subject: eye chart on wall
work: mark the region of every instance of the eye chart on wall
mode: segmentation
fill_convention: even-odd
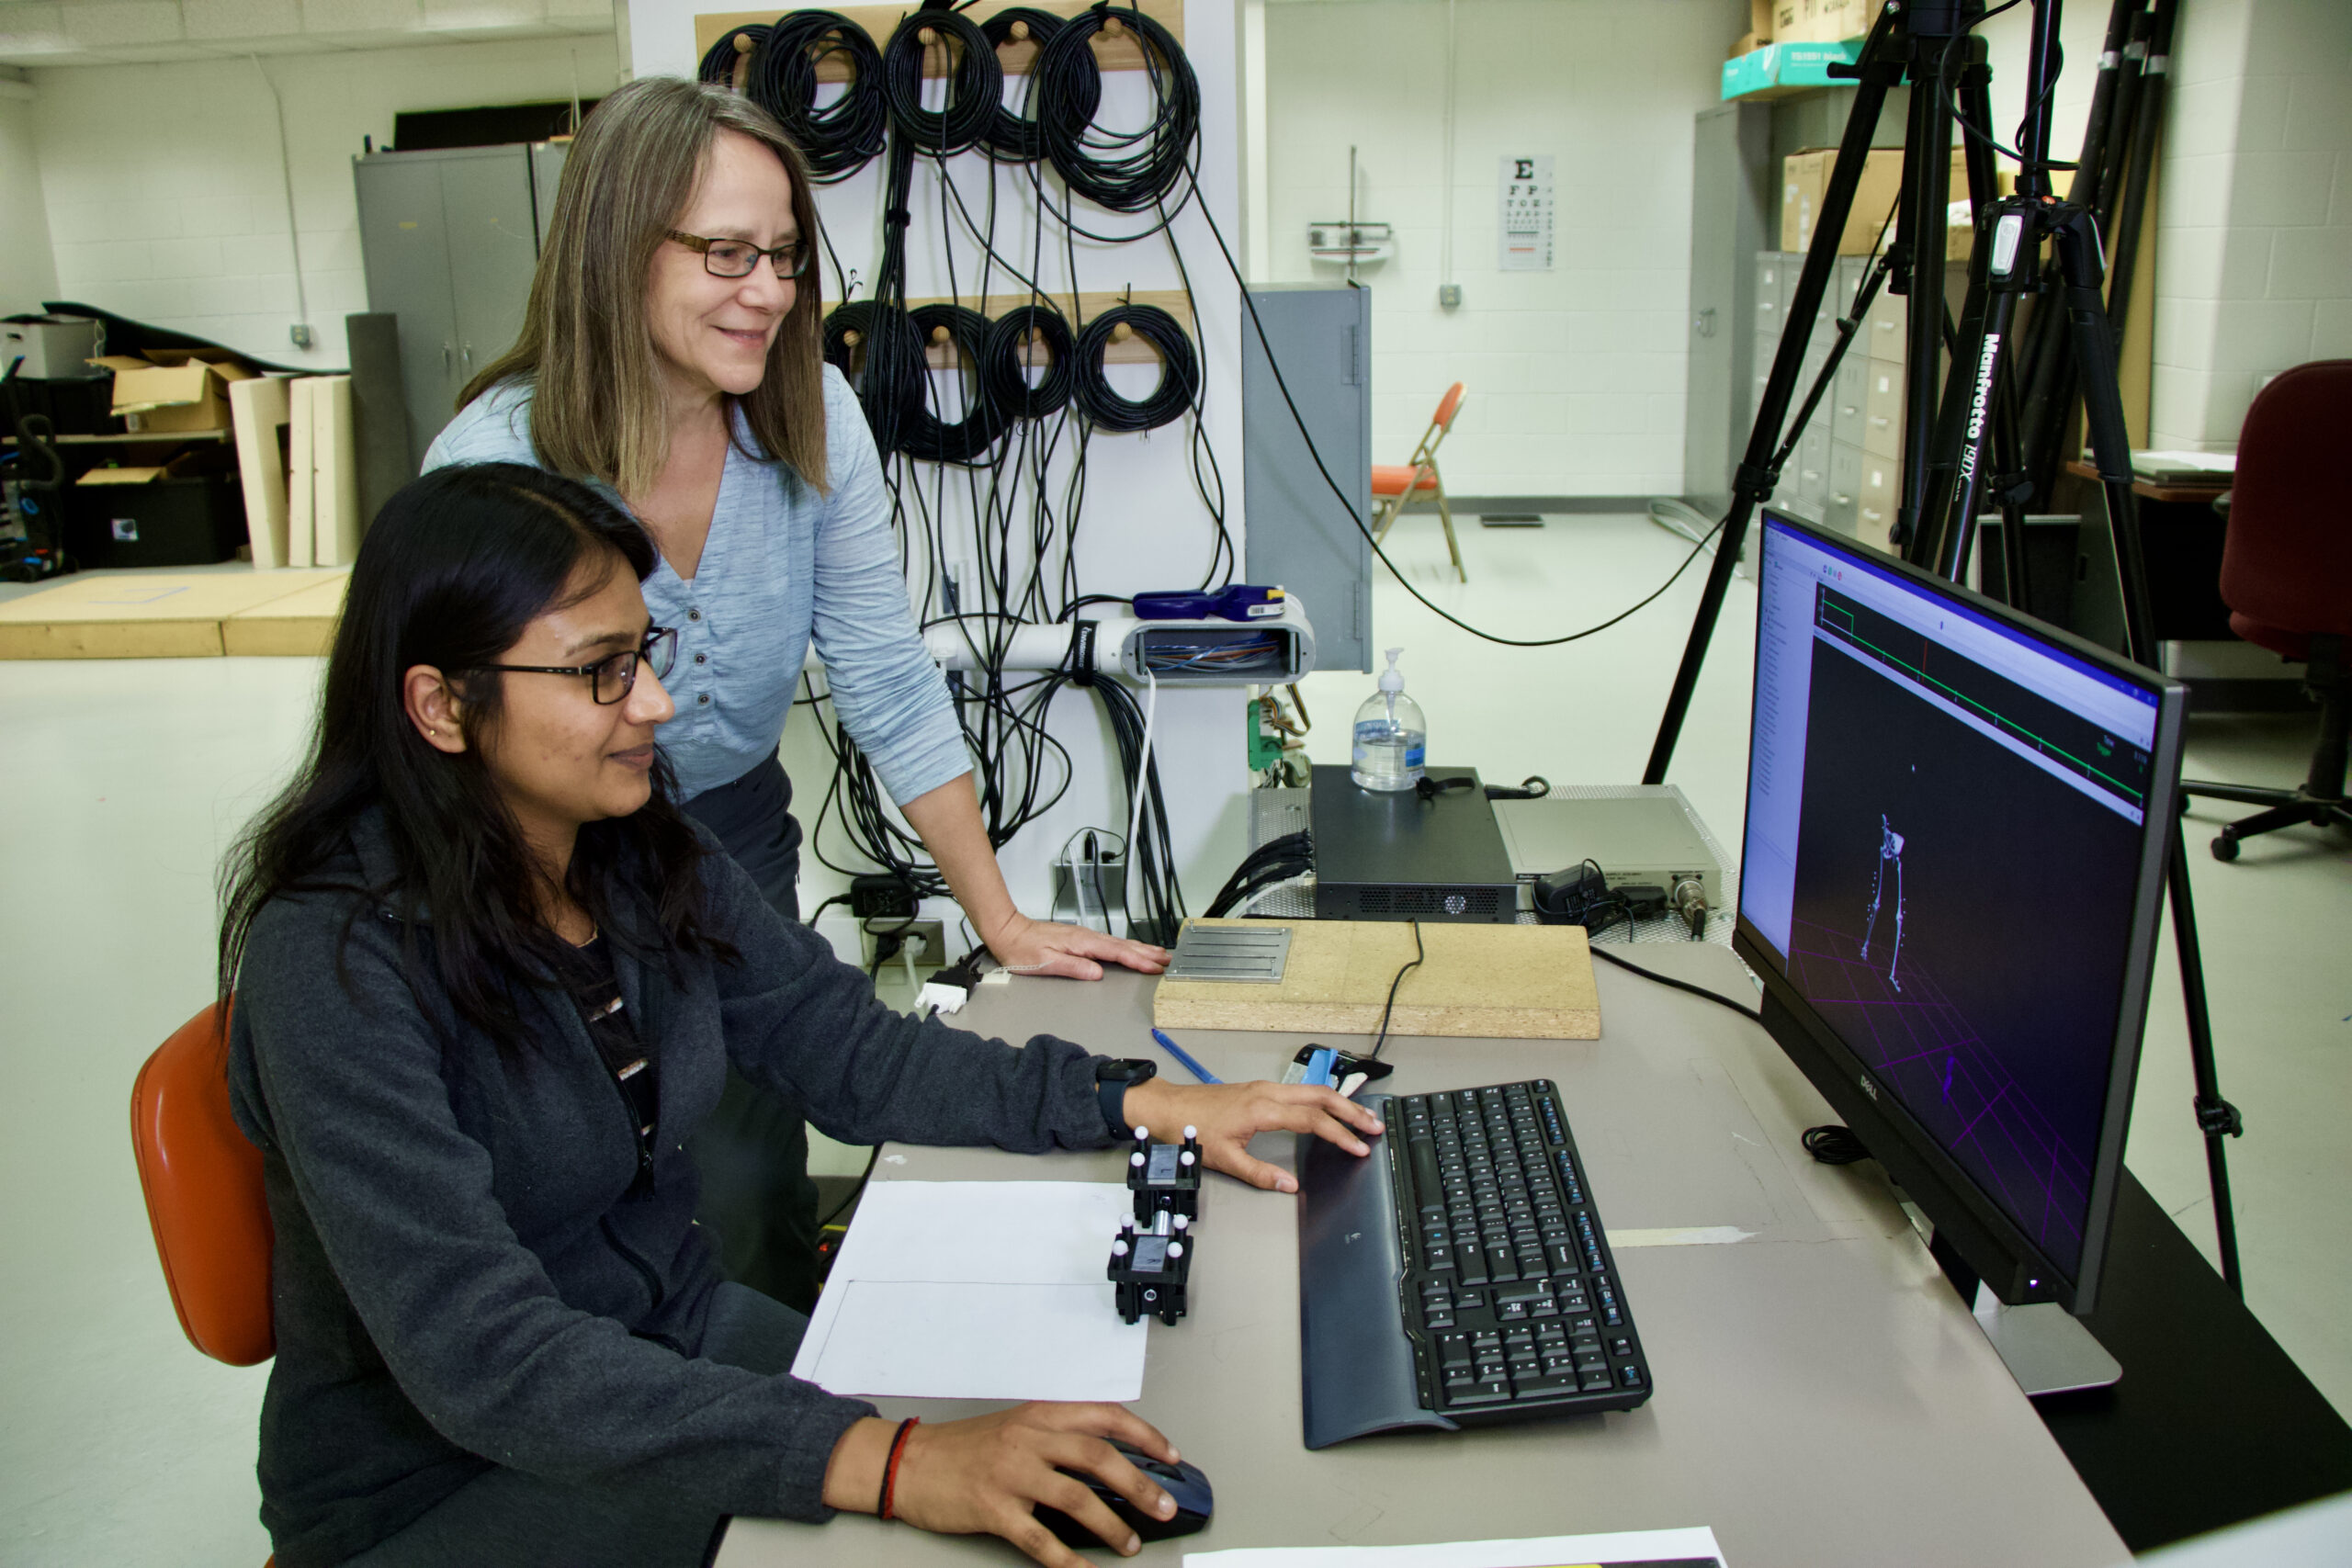
[[[1499,191],[1500,215],[1498,268],[1504,271],[1544,271],[1554,267],[1555,200],[1554,161],[1553,155],[1520,157],[1505,156],[1499,160]]]

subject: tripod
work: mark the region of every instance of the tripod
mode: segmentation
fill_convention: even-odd
[[[1893,537],[1907,559],[1956,581],[1965,575],[1983,502],[1999,508],[2007,602],[2021,611],[2029,602],[2022,510],[2035,488],[2026,468],[2008,365],[2017,308],[2022,298],[2049,289],[2038,309],[2061,310],[2119,560],[2130,657],[2154,669],[2157,657],[2111,329],[2101,293],[2105,269],[2095,212],[2085,202],[2055,199],[2048,179],[2050,114],[2061,0],[2033,0],[2018,194],[1995,199],[1988,67],[1972,28],[1984,15],[1984,0],[1888,0],[1848,74],[1860,83],[1781,341],[1734,488],[1733,502],[1644,779],[1662,783],[1755,508],[1768,498],[1881,279],[1907,295],[1904,486]],[[1887,90],[1907,79],[1913,85],[1894,240],[1867,280],[1784,444],[1775,446],[1800,374],[1809,326],[1823,299]],[[2205,1145],[2222,1275],[2243,1295],[2223,1139],[2242,1134],[2240,1112],[2220,1095],[2183,834],[2176,817],[2165,875],[2196,1087],[2194,1108]],[[1954,118],[1969,132],[1966,152],[1976,226],[1958,330],[1943,300],[1942,262]],[[2039,256],[2046,238],[2056,259],[2054,284],[2042,283]],[[1949,333],[1952,354],[1949,378],[1939,385],[1939,366]]]

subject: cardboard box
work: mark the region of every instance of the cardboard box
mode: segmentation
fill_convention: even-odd
[[[1771,32],[1774,17],[1774,0],[1749,0],[1747,33],[1758,36],[1759,44],[1771,41]]]
[[[1773,0],[1771,39],[1774,43],[1834,42],[1860,38],[1868,33],[1883,5],[1883,0]]]
[[[1770,42],[1769,35],[1751,32],[1736,39],[1727,52],[1727,59],[1736,60],[1766,46]]]
[[[232,422],[225,389],[232,383],[258,377],[258,370],[223,351],[154,350],[145,356],[107,355],[89,361],[114,375],[112,408],[132,432],[172,434],[229,430]]]
[[[0,371],[21,355],[23,362],[17,375],[26,379],[92,379],[102,374],[89,363],[98,347],[99,323],[93,318],[40,314],[9,317],[0,327]]]
[[[1724,100],[1741,98],[1773,99],[1838,81],[1828,73],[1832,65],[1851,64],[1860,55],[1859,42],[1774,42],[1724,62],[1719,96]]]
[[[1871,254],[1900,192],[1903,152],[1899,148],[1876,149],[1869,154],[1845,228],[1839,238],[1837,254]],[[1810,249],[1814,227],[1836,158],[1835,149],[1814,149],[1789,154],[1783,162],[1781,244],[1783,251],[1803,252]]]

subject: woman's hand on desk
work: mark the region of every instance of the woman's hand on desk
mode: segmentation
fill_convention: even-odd
[[[1031,1403],[992,1415],[910,1429],[892,1495],[897,1518],[935,1533],[999,1535],[1048,1568],[1083,1568],[1085,1560],[1057,1540],[1033,1515],[1036,1505],[1054,1506],[1087,1527],[1125,1555],[1140,1547],[1134,1532],[1083,1483],[1060,1472],[1062,1468],[1097,1475],[1146,1512],[1164,1518],[1173,1514],[1175,1503],[1104,1439],[1114,1438],[1172,1462],[1178,1452],[1159,1431],[1117,1404]],[[894,1424],[871,1417],[852,1427],[837,1443],[825,1478],[825,1501],[835,1508],[875,1511]]]
[[[1167,967],[1170,955],[1163,948],[1074,926],[1036,920],[1011,910],[995,929],[980,932],[988,949],[1004,967],[1016,973],[1094,980],[1102,978],[1105,964],[1115,964],[1144,974],[1159,974]]]
[[[1361,1156],[1370,1152],[1365,1139],[1381,1133],[1381,1117],[1327,1087],[1281,1084],[1264,1080],[1227,1085],[1182,1085],[1157,1076],[1126,1090],[1121,1113],[1130,1126],[1149,1128],[1156,1142],[1177,1142],[1186,1125],[1197,1128],[1204,1164],[1264,1190],[1295,1193],[1298,1183],[1291,1173],[1250,1156],[1247,1146],[1257,1134],[1276,1131],[1310,1133]]]

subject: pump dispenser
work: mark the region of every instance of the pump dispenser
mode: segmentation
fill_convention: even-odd
[[[1396,792],[1413,789],[1424,775],[1426,720],[1419,705],[1404,692],[1405,679],[1397,666],[1402,648],[1385,649],[1387,667],[1378,679],[1378,692],[1364,702],[1354,715],[1351,779],[1359,786],[1376,791]]]

